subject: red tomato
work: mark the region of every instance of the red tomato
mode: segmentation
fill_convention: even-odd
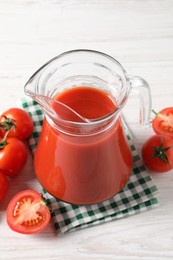
[[[37,233],[43,230],[48,224],[50,220],[50,212],[45,203],[41,195],[37,192],[33,190],[25,190],[18,193],[13,197],[8,206],[6,214],[7,222],[10,228],[15,231],[21,233],[26,234],[30,234]]]
[[[3,134],[4,130],[7,131],[10,129],[11,129],[8,135],[9,136],[13,137],[17,137],[21,139],[25,139],[29,137],[32,134],[33,130],[34,127],[33,122],[30,116],[27,112],[22,109],[18,108],[11,108],[3,113],[0,118],[0,126],[2,130],[1,131]]]
[[[5,141],[1,140],[0,145],[0,169],[3,169],[3,171],[6,175],[11,176],[15,175],[19,172],[21,171],[25,164],[27,159],[27,150],[25,145],[20,139],[13,137],[7,137],[7,139]]]
[[[1,170],[0,172],[0,202],[2,200],[7,192],[8,188],[8,181],[6,176]]]
[[[149,170],[156,172],[163,172],[171,170],[173,167],[173,139],[169,137],[161,135],[155,135],[151,137],[150,137],[144,144],[142,148],[142,157],[145,164]]]
[[[154,131],[158,134],[160,134],[168,136],[172,138],[173,138],[173,107],[169,107],[162,110],[158,113],[156,113],[156,117],[155,118],[152,122],[152,126]]]

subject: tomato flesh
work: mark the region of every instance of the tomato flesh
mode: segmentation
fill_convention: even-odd
[[[152,126],[154,131],[158,134],[162,134],[170,137],[173,138],[173,107],[169,107],[162,110],[157,114],[155,118],[152,122]]]
[[[50,212],[46,205],[45,204],[40,194],[35,191],[31,190],[26,190],[16,194],[10,202],[7,208],[7,222],[10,228],[15,231],[20,233],[27,234],[32,234],[37,233],[41,231],[48,225],[50,218]]]

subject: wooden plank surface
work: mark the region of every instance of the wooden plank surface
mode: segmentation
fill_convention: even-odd
[[[23,86],[30,76],[49,59],[65,51],[80,48],[94,49],[105,52],[120,61],[130,75],[139,75],[145,78],[151,86],[153,109],[158,110],[173,105],[173,1],[169,0],[92,0],[71,0],[67,1],[59,0],[12,0],[0,0],[0,112],[15,105],[18,98],[24,96]],[[37,235],[29,236],[24,236],[11,231],[6,224],[5,209],[9,201],[14,194],[22,189],[29,188],[39,190],[39,185],[34,174],[32,156],[30,155],[24,170],[10,182],[8,194],[0,207],[0,260],[26,259],[37,260],[41,259],[52,260],[90,259],[95,260],[136,260],[140,259],[151,260],[164,260],[173,259],[173,171],[163,174],[152,174],[155,184],[159,187],[160,196],[159,200],[160,204],[158,208],[141,214],[69,234],[61,238],[56,237],[51,223],[45,231]],[[141,129],[137,122],[139,112],[136,108],[135,102],[129,100],[125,109],[132,131],[139,152],[143,143],[152,133],[152,129]]]

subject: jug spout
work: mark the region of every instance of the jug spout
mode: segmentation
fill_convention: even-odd
[[[39,87],[39,77],[38,73],[35,73],[27,82],[24,87],[24,91],[26,95],[33,99],[40,105],[43,110],[44,111],[49,113],[50,111],[50,106],[49,101],[46,96],[43,95],[41,89]]]
[[[28,80],[24,86],[24,90],[25,94],[31,97],[31,98],[35,99],[35,98],[39,92],[38,89],[38,76],[36,72],[35,74],[33,74],[31,78]]]
[[[40,94],[37,87],[37,79],[33,76],[25,85],[25,94],[27,95],[36,101],[41,107],[46,114],[55,121],[60,120],[78,122],[82,122],[86,123],[90,122],[90,120],[82,116],[75,111],[71,108],[65,104],[59,101],[49,97],[43,94]],[[44,93],[42,90],[41,93],[43,92]]]

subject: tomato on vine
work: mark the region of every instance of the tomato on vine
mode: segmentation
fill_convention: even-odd
[[[155,135],[151,137],[144,143],[144,144],[142,148],[142,157],[145,164],[149,170],[156,172],[165,172],[171,170],[173,167],[173,139],[167,136],[161,135]]]
[[[5,132],[9,131],[8,137],[17,137],[23,140],[27,138],[32,134],[34,126],[33,123],[32,119],[28,113],[22,109],[18,108],[10,108],[1,115],[0,120],[0,125],[1,133],[4,134],[5,134]]]
[[[7,208],[6,216],[7,222],[10,228],[15,231],[20,233],[27,234],[32,234],[37,233],[45,229],[48,224],[50,220],[50,211],[46,205],[44,200],[42,196],[37,192],[33,190],[25,190],[16,194],[12,199],[9,204]]]

